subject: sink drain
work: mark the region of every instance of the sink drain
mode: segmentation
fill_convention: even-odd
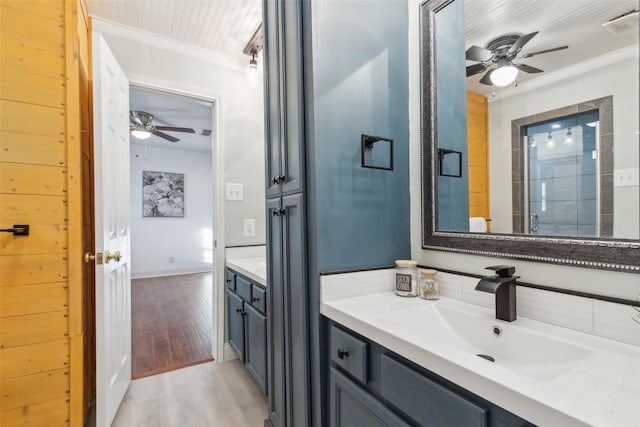
[[[491,362],[495,362],[495,358],[489,355],[483,354],[477,354],[475,355],[481,358],[485,359]]]

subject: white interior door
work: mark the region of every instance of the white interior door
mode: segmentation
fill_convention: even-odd
[[[129,187],[129,83],[100,33],[93,32],[93,93],[95,184],[96,288],[96,377],[97,390],[96,403],[97,427],[106,427],[110,426],[131,380],[131,308]]]

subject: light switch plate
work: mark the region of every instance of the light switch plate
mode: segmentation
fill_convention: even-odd
[[[622,169],[614,170],[614,187],[631,186],[640,186],[640,168],[629,168],[627,169]]]
[[[231,183],[226,183],[226,188],[225,192],[226,196],[226,200],[243,200],[243,184]]]

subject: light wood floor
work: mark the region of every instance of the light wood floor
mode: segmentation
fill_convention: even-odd
[[[211,362],[135,380],[131,384],[113,423],[112,427],[262,427],[268,412],[266,399],[242,365],[237,360],[223,363]]]
[[[132,280],[132,378],[139,378],[212,360],[212,273],[193,274],[137,279]]]

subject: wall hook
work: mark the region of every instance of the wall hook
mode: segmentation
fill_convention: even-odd
[[[0,232],[9,232],[13,233],[14,236],[28,236],[29,234],[29,225],[13,225],[13,228],[4,229],[0,229]]]

